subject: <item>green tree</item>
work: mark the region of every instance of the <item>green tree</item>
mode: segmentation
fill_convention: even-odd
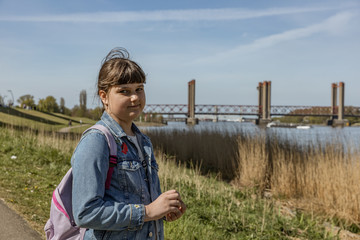
[[[34,96],[30,95],[31,94],[27,94],[22,96],[16,101],[20,104],[21,109],[22,108],[25,106],[28,106],[32,108],[36,106],[35,105]]]
[[[64,114],[65,112],[65,101],[63,97],[61,97],[60,100],[60,113]]]
[[[40,99],[38,105],[38,109],[39,111],[48,112],[60,112],[60,110],[55,98],[53,96],[49,96],[44,99]]]
[[[101,107],[97,107],[94,109],[90,109],[89,112],[89,117],[94,120],[99,120],[101,117],[103,112],[103,108]]]
[[[5,102],[3,96],[0,95],[0,106],[4,106],[5,104]]]
[[[83,113],[85,113],[87,109],[87,97],[86,90],[82,90],[80,93],[80,109],[81,109]]]
[[[71,110],[71,116],[79,117],[83,117],[82,114],[82,112],[79,106],[80,105],[75,105]]]

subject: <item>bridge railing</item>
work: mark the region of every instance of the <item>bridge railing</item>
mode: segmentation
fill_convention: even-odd
[[[202,104],[204,105],[195,105],[195,114],[200,115],[258,115],[258,106],[254,105],[208,105]],[[147,113],[151,113],[166,114],[177,115],[188,114],[188,106],[185,104],[147,104],[142,112]]]
[[[332,108],[329,106],[271,106],[271,115],[277,115],[298,116],[331,116],[333,115]]]
[[[278,115],[299,116],[334,116],[338,114],[338,106],[333,109],[329,106],[271,106],[271,115]],[[344,116],[351,117],[360,117],[360,107],[346,106],[345,107],[344,112]]]
[[[187,115],[188,111],[188,105],[186,104],[147,104],[144,109],[143,112],[146,113],[153,113],[164,114],[179,115],[183,115],[183,114]]]
[[[207,115],[205,114],[214,115],[258,115],[259,111],[258,106],[256,105],[195,105],[195,113],[198,114]]]
[[[199,115],[259,115],[259,105],[217,105],[201,104],[199,105],[195,105],[195,114]],[[285,116],[283,115],[292,116],[332,116],[338,114],[338,109],[336,106],[333,110],[330,106],[283,106],[273,105],[275,106],[271,106],[271,115],[276,116]],[[168,115],[188,115],[188,105],[184,104],[147,104],[142,112],[147,113],[154,113]],[[344,116],[350,117],[351,116],[356,117],[360,117],[360,107],[345,106],[344,112]]]
[[[349,106],[345,106],[344,113],[345,116],[352,117],[360,117],[360,107]]]

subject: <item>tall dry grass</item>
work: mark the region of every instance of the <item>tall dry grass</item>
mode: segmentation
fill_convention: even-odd
[[[15,137],[19,137],[19,129],[21,132],[21,137],[29,139],[39,148],[44,147],[49,147],[54,148],[62,152],[67,153],[72,152],[75,148],[79,140],[80,140],[81,134],[73,133],[61,133],[53,131],[47,131],[46,129],[42,129],[25,127],[21,128],[12,126],[13,125],[7,125],[5,128],[11,136]]]
[[[232,180],[235,176],[235,170],[237,167],[237,152],[238,150],[237,137],[217,131],[202,131],[200,132],[193,130],[186,131],[178,130],[169,131],[160,129],[158,130],[147,131],[146,133],[150,138],[155,148],[159,149],[168,155],[175,156],[177,161],[189,165],[196,165],[201,166],[200,170],[203,174],[212,173],[221,174],[221,177],[226,180]]]
[[[332,218],[346,220],[346,223],[356,224],[359,225],[360,221],[360,150],[355,146],[351,146],[345,149],[342,143],[338,142],[324,144],[320,143],[299,147],[296,143],[292,143],[281,141],[274,135],[259,136],[255,139],[250,139],[247,142],[239,141],[239,158],[237,174],[233,182],[238,186],[242,186],[250,187],[257,186],[260,190],[271,189],[272,194],[279,196],[286,199],[293,199],[303,208],[314,211],[323,213]]]
[[[240,132],[236,135],[229,135],[214,131],[163,131],[159,130],[148,132],[154,146],[170,156],[174,156],[178,162],[201,166],[199,171],[204,174],[211,172],[220,176],[225,180],[230,181],[236,186],[242,188],[256,188],[259,192],[270,191],[275,196],[294,201],[302,208],[315,212],[322,213],[333,219],[341,219],[348,223],[360,225],[360,153],[359,146],[353,146],[348,142],[345,149],[341,138],[335,140],[331,143],[324,143],[319,140],[300,145],[296,141],[296,136],[281,137],[274,133],[264,131],[251,134]]]

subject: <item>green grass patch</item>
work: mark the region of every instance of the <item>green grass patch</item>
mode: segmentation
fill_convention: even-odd
[[[72,126],[76,127],[79,126],[79,128],[74,128],[70,129],[70,132],[78,133],[82,133],[88,126],[96,123],[96,121],[87,118],[73,117],[67,116],[63,114],[57,113],[50,113],[37,111],[33,110],[29,110],[18,108],[8,108],[0,107],[0,125],[12,126],[16,128],[25,128],[34,130],[47,131],[58,131],[61,129],[69,126],[69,122],[71,119]],[[84,126],[83,128],[82,123]]]
[[[188,169],[178,165],[172,160],[159,155],[160,174],[163,190],[176,189],[181,193],[182,197],[188,208],[186,213],[179,221],[165,223],[165,239],[289,239],[293,237],[304,239],[334,239],[334,236],[329,236],[321,225],[314,219],[299,212],[295,216],[290,218],[282,215],[272,201],[260,198],[251,191],[241,191],[213,177],[207,177],[201,176],[196,168]],[[47,144],[39,144],[43,142],[49,143],[45,136],[23,133],[25,132],[1,128],[0,135],[0,190],[1,197],[14,206],[35,229],[41,233],[44,225],[49,216],[50,203],[52,192],[70,166],[71,154],[76,144],[76,140],[67,145],[61,144],[57,148]]]
[[[160,176],[163,190],[176,189],[182,194],[182,198],[187,205],[187,212],[180,220],[173,222],[165,223],[165,239],[281,239],[337,239],[336,237],[327,233],[321,223],[321,220],[300,212],[295,213],[295,216],[289,217],[282,214],[281,207],[272,200],[267,200],[260,197],[256,194],[255,190],[239,190],[228,184],[213,177],[208,177],[202,176],[197,168],[192,168],[188,169],[178,165],[171,161],[158,157],[160,169]]]

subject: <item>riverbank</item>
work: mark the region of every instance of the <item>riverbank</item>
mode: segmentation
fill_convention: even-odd
[[[326,230],[321,220],[304,212],[296,211],[290,219],[273,200],[264,198],[254,190],[246,189],[241,190],[223,181],[219,181],[218,177],[202,176],[198,167],[187,168],[182,165],[177,164],[174,158],[157,152],[159,166],[159,173],[163,191],[174,188],[181,192],[182,196],[188,207],[187,211],[183,218],[175,222],[165,223],[165,233],[166,239],[285,239],[293,238],[310,239],[334,239],[334,235]],[[2,128],[0,132],[0,185],[2,197],[12,204],[35,229],[41,233],[49,214],[51,195],[53,190],[70,166],[71,153],[76,145],[76,140],[68,140],[51,136]]]
[[[266,192],[271,192],[274,198],[279,199],[290,200],[296,204],[297,208],[316,215],[320,215],[341,226],[357,233],[360,232],[360,189],[358,184],[360,180],[360,175],[358,171],[360,167],[359,138],[360,128],[346,128],[316,127],[309,129],[283,128],[260,128],[251,124],[210,123],[187,128],[181,126],[156,129],[150,129],[147,133],[153,141],[153,145],[165,153],[176,157],[177,161],[188,165],[195,164],[201,165],[200,171],[205,175],[209,173],[220,176],[224,180],[233,184],[239,188],[255,188],[261,196]]]

